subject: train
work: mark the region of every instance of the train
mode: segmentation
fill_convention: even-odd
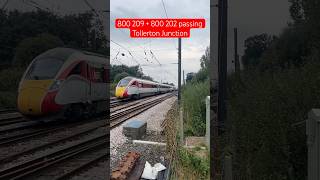
[[[159,83],[147,80],[137,78],[129,76],[127,76],[119,81],[116,87],[115,94],[116,98],[120,98],[119,99],[123,98],[138,99],[142,97],[165,93],[176,90],[175,89],[175,87],[171,85]]]
[[[87,115],[91,115],[106,111],[108,92],[107,85],[109,73],[108,57],[95,53],[69,48],[59,47],[48,50],[34,58],[24,73],[19,84],[17,103],[18,110],[26,117],[61,116],[66,117],[79,117]]]

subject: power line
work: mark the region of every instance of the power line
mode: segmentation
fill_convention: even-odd
[[[162,65],[151,49],[151,48],[150,46],[149,51],[150,53],[152,58],[156,60],[160,67],[162,66]],[[145,58],[141,58],[144,59],[148,62],[150,61],[148,61],[149,59],[147,57],[146,48],[141,46],[142,45],[137,45],[140,46],[142,49],[143,47],[143,51],[145,55]],[[165,4],[163,0],[161,0],[164,11],[167,18],[168,18],[168,14],[166,9]],[[122,46],[119,44],[116,44],[121,46],[119,47],[121,47],[127,50],[130,54],[132,56],[131,52],[127,49]],[[163,70],[167,72],[167,74],[173,75],[165,69]],[[120,32],[126,35],[128,34],[124,33],[120,28]],[[175,42],[174,45],[174,49],[177,49],[175,45]],[[150,41],[145,44],[151,43],[151,41]],[[176,78],[176,77],[177,76],[173,77]],[[151,60],[150,62],[152,63]],[[141,66],[140,63],[139,65]]]
[[[166,48],[164,49],[155,49],[151,50],[154,52],[163,51],[171,51],[176,49],[170,48]],[[145,50],[132,50],[130,51],[135,52],[143,51]]]
[[[161,0],[162,2],[163,7],[166,17],[168,18],[167,12],[165,6],[164,2],[165,1]]]
[[[94,7],[86,0],[83,0],[87,6],[91,9],[92,13],[93,11],[94,13],[98,18],[99,16],[99,15],[95,9],[96,8],[92,8]]]
[[[46,11],[50,11],[50,9],[46,7],[42,7],[36,2],[32,0],[22,0],[23,3],[30,6],[35,8],[39,10]]]
[[[112,60],[111,63],[115,62],[113,61],[116,60],[117,60],[117,56],[119,55],[120,51],[118,51],[116,55]]]
[[[151,55],[152,53],[152,57],[154,57],[154,58],[159,64],[161,67],[161,64],[156,57],[152,51],[150,50]]]
[[[4,10],[7,5],[9,1],[10,0],[6,0],[4,4],[3,4],[1,9]]]
[[[152,67],[156,66],[157,67],[160,65],[154,64],[140,64],[140,66],[145,66]],[[165,63],[167,64],[162,64],[162,66],[172,65],[176,65],[178,63]]]
[[[145,53],[146,49],[146,48],[141,45],[138,44],[138,43],[130,41],[128,41],[129,44],[134,43],[136,46],[133,47],[140,47],[144,50],[141,51],[144,51],[145,57],[143,57],[139,56],[139,58],[146,60],[148,62],[149,62],[149,58],[147,56],[146,51]],[[119,29],[121,33],[122,33],[127,36],[127,34],[121,29]],[[131,50],[130,50],[130,53],[135,52]],[[114,17],[113,20],[115,20]],[[151,63],[153,62],[151,61],[150,61]],[[129,54],[131,55],[133,54]]]
[[[122,48],[126,50],[127,52],[128,50],[128,52],[131,56],[134,61],[139,65],[141,64],[135,59],[130,51],[130,50],[118,43],[112,40],[109,40],[112,42]]]
[[[162,4],[166,17],[167,19],[168,17],[167,11],[165,5],[165,4],[163,0],[161,0]],[[175,43],[174,44],[174,48],[177,49]]]

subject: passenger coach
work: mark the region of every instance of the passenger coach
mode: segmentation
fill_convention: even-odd
[[[54,48],[43,53],[36,57],[31,63],[25,72],[19,84],[18,97],[18,109],[23,115],[30,116],[42,116],[52,114],[56,114],[75,117],[81,116],[86,114],[90,115],[105,111],[108,90],[107,90],[108,66],[106,57],[101,55],[69,48]]]
[[[118,98],[129,98],[138,99],[141,97],[159,94],[164,93],[166,93],[174,90],[174,86],[172,86],[167,84],[163,84],[151,81],[136,78],[132,77],[126,77],[122,79],[121,79],[117,85],[116,88],[115,96]]]

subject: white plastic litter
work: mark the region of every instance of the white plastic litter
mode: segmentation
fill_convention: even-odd
[[[146,161],[144,170],[142,174],[141,178],[147,179],[154,180],[157,178],[158,172],[162,171],[166,169],[166,167],[160,163],[156,163],[153,168],[151,165],[148,161]]]
[[[160,163],[156,163],[154,166],[154,169],[158,172],[162,171],[166,169],[166,167]]]

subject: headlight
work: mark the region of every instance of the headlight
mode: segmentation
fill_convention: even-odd
[[[50,90],[55,90],[59,89],[61,85],[63,82],[63,80],[55,80],[51,86],[50,86],[49,90],[52,91]]]

